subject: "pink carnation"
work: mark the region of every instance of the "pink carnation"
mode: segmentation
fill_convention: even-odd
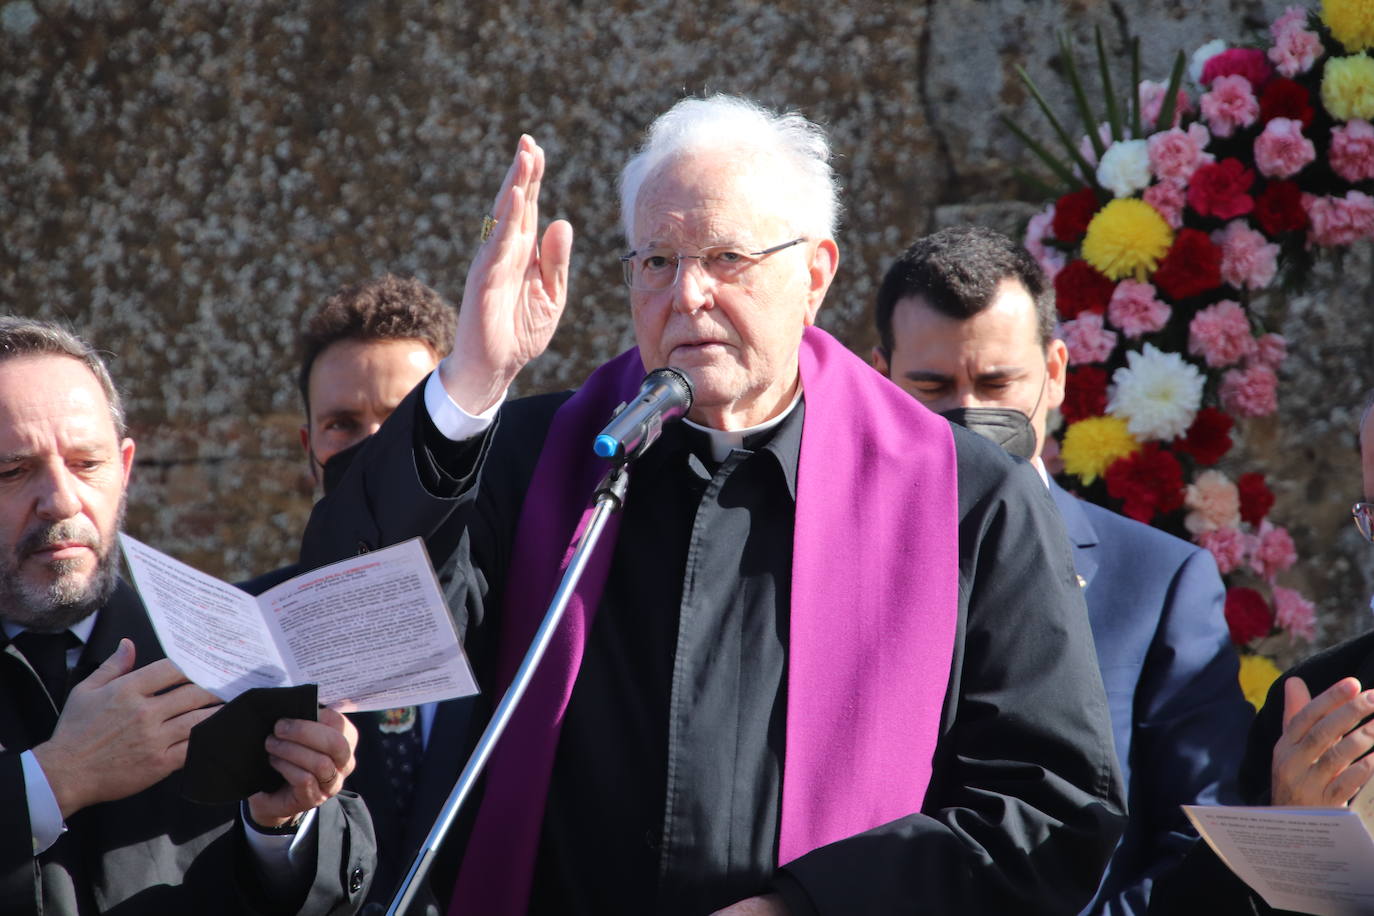
[[[1290,568],[1296,560],[1296,550],[1293,541],[1286,528],[1273,525],[1267,521],[1262,522],[1258,531],[1256,545],[1250,556],[1249,561],[1252,570],[1271,584],[1277,574]]]
[[[1292,637],[1300,637],[1310,642],[1315,637],[1315,609],[1312,603],[1303,598],[1301,594],[1295,590],[1280,586],[1274,585],[1272,589],[1278,625],[1287,630]]]
[[[1321,40],[1317,34],[1305,28],[1307,21],[1307,10],[1301,7],[1291,7],[1272,24],[1270,30],[1275,43],[1267,52],[1268,58],[1282,76],[1290,78],[1309,71],[1322,52]]]
[[[1345,124],[1332,128],[1329,158],[1332,170],[1349,183],[1374,178],[1374,126],[1365,120],[1353,119]]]
[[[1269,242],[1264,234],[1250,227],[1242,220],[1232,220],[1224,229],[1212,234],[1212,241],[1222,249],[1222,261],[1221,272],[1223,280],[1235,288],[1262,289],[1271,283],[1277,271],[1277,260],[1281,246]]]
[[[1245,310],[1236,301],[1222,300],[1197,312],[1190,323],[1188,349],[1191,354],[1203,357],[1209,367],[1218,368],[1236,364],[1254,353],[1256,345]]]
[[[1195,541],[1201,546],[1211,552],[1217,564],[1219,572],[1225,575],[1240,567],[1253,547],[1254,538],[1231,526],[1224,526],[1201,532],[1195,536]]]
[[[1167,83],[1144,80],[1139,84],[1138,91],[1142,125],[1147,134],[1152,129],[1162,111],[1167,91]],[[1176,95],[1175,106],[1172,119],[1172,127],[1177,127],[1185,115],[1191,113],[1191,102],[1186,92],[1180,88]]]
[[[1347,245],[1358,240],[1374,236],[1374,199],[1364,193],[1351,190],[1343,198],[1331,196],[1317,196],[1306,193],[1302,194],[1302,204],[1310,223],[1308,239],[1309,244],[1332,246]]]
[[[1273,369],[1263,365],[1251,365],[1243,369],[1232,369],[1224,374],[1220,388],[1220,396],[1223,408],[1228,412],[1243,417],[1258,417],[1270,415],[1277,410],[1277,377]]]
[[[1186,203],[1186,193],[1184,184],[1169,181],[1152,184],[1143,194],[1144,201],[1154,207],[1172,228],[1179,229],[1182,225],[1183,210]]]
[[[1118,336],[1115,332],[1105,329],[1103,316],[1092,312],[1082,312],[1078,318],[1063,323],[1060,327],[1059,334],[1067,346],[1070,364],[1085,364],[1105,361],[1109,357],[1117,344]]]
[[[1186,131],[1177,127],[1151,135],[1146,142],[1152,171],[1160,181],[1187,182],[1200,164],[1214,162],[1214,156],[1204,151],[1211,137],[1204,125],[1193,123]]]
[[[1237,127],[1247,127],[1254,123],[1259,114],[1259,104],[1248,80],[1244,76],[1231,75],[1217,77],[1213,83],[1210,91],[1200,98],[1201,115],[1207,120],[1212,134],[1218,137],[1230,137]]]
[[[1151,284],[1125,279],[1118,284],[1109,301],[1107,309],[1107,319],[1131,339],[1161,330],[1166,324],[1171,314],[1170,306],[1156,297],[1156,288]]]
[[[1227,527],[1235,528],[1241,523],[1239,491],[1236,484],[1220,471],[1208,470],[1201,473],[1186,487],[1184,505],[1191,510],[1184,520],[1185,527],[1195,535],[1202,532]]]
[[[1270,33],[1272,38],[1276,39],[1283,33],[1294,27],[1300,28],[1306,25],[1308,15],[1307,8],[1300,6],[1289,6],[1270,26]]]
[[[1301,121],[1277,116],[1268,122],[1254,143],[1254,153],[1257,166],[1264,175],[1277,178],[1288,178],[1294,176],[1315,159],[1316,153],[1314,143],[1303,135]]]
[[[1066,263],[1066,255],[1062,250],[1045,245],[1044,240],[1047,235],[1052,235],[1052,225],[1055,213],[1055,207],[1052,202],[1044,211],[1035,215],[1028,221],[1024,244],[1046,275],[1049,282],[1053,283],[1054,278]]]
[[[1285,337],[1275,333],[1267,333],[1258,338],[1256,345],[1256,351],[1253,358],[1255,362],[1276,371],[1286,358],[1287,354],[1287,346]]]

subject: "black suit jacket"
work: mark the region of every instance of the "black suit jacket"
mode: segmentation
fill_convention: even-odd
[[[0,914],[109,914],[115,916],[180,913],[199,915],[296,912],[316,914],[354,913],[362,903],[375,858],[371,826],[360,800],[348,792],[317,810],[318,851],[314,881],[302,901],[268,900],[257,885],[242,831],[238,805],[198,805],[180,797],[180,772],[129,798],[89,806],[68,819],[68,831],[40,856],[34,857],[20,754],[47,739],[57,720],[57,711],[30,667],[11,645],[0,651],[0,802],[3,806],[5,827],[0,833]],[[86,677],[113,652],[121,637],[130,637],[136,648],[137,667],[165,657],[142,605],[133,590],[122,582],[100,614],[73,675],[74,683]]]
[[[469,733],[474,698],[458,698],[437,704],[426,750],[415,780],[415,792],[409,813],[403,816],[388,781],[380,738],[373,715],[366,713],[351,716],[359,730],[355,771],[347,779],[344,787],[362,797],[372,818],[377,840],[377,869],[362,910],[367,916],[384,913],[458,778],[473,740]],[[300,564],[291,564],[238,585],[254,596],[305,571]],[[452,880],[448,876],[439,895],[430,889],[420,894],[410,913],[439,916],[447,912],[447,900],[440,901]],[[446,591],[451,580],[451,569],[445,568],[437,576]]]

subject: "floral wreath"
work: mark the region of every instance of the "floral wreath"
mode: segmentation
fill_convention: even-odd
[[[1047,447],[1047,465],[1076,494],[1186,538],[1211,551],[1226,582],[1225,613],[1233,642],[1241,649],[1241,684],[1257,706],[1279,669],[1256,649],[1257,641],[1281,632],[1310,642],[1315,632],[1315,606],[1297,591],[1278,582],[1298,556],[1288,530],[1267,518],[1275,500],[1260,472],[1232,477],[1215,466],[1231,449],[1235,421],[1274,414],[1286,341],[1266,329],[1251,304],[1282,281],[1300,286],[1320,252],[1374,237],[1374,64],[1374,4],[1364,0],[1324,0],[1319,13],[1291,6],[1271,24],[1267,41],[1233,48],[1218,40],[1204,44],[1187,62],[1180,51],[1167,84],[1141,80],[1138,39],[1131,50],[1133,92],[1127,106],[1116,101],[1100,31],[1096,53],[1106,104],[1106,121],[1094,116],[1066,41],[1060,39],[1068,76],[1087,135],[1076,144],[1027,75],[1020,73],[1068,154],[1056,157],[1008,119],[1007,125],[1058,178],[1058,186],[1039,181],[1056,200],[1027,224],[1025,244],[1052,278],[1070,365],[1060,427]],[[1182,87],[1185,68],[1198,98]]]

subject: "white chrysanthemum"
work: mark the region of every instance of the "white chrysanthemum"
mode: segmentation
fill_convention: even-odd
[[[1112,144],[1104,153],[1095,173],[1099,184],[1112,192],[1115,198],[1131,197],[1151,184],[1152,177],[1147,140],[1125,140]]]
[[[1228,49],[1226,42],[1220,39],[1215,39],[1198,48],[1191,57],[1188,70],[1189,76],[1194,84],[1201,87],[1201,79],[1203,70],[1207,62],[1212,57]]]
[[[1171,440],[1184,434],[1192,423],[1201,403],[1204,381],[1200,372],[1179,354],[1163,352],[1147,343],[1141,352],[1131,351],[1127,353],[1128,366],[1119,368],[1113,374],[1113,388],[1107,408],[1108,413],[1126,420],[1129,431],[1139,440]]]

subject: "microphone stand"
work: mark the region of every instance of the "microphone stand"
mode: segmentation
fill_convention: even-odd
[[[623,506],[628,484],[627,462],[623,460],[612,465],[597,487],[594,495],[595,511],[569,563],[558,588],[526,654],[426,838],[414,858],[387,911],[387,916],[402,916],[412,905],[431,867],[438,848],[486,764],[495,745],[506,728],[538,665],[577,585],[610,515]]]

